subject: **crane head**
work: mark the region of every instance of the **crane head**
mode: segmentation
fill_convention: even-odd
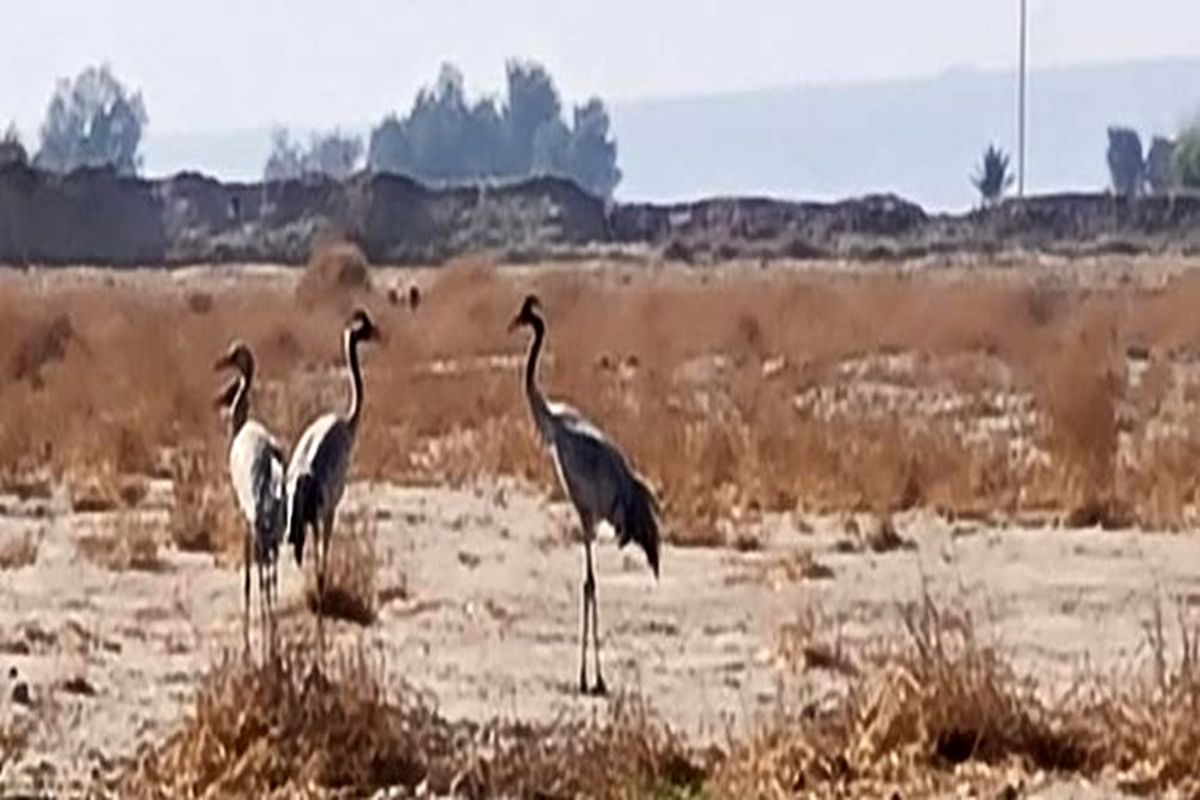
[[[537,296],[533,294],[528,294],[524,300],[520,310],[517,315],[509,324],[509,330],[512,331],[522,326],[533,326],[535,322],[541,320],[537,313],[541,308],[541,303]]]
[[[247,376],[253,375],[254,367],[254,360],[251,352],[247,346],[239,340],[232,343],[226,353],[215,362],[214,370],[219,371],[226,369],[235,369]]]
[[[359,308],[353,314],[348,324],[348,328],[357,341],[378,341],[381,337],[381,332],[375,325],[368,314],[365,309]]]

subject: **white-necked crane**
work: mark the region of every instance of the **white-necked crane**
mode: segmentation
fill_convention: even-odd
[[[297,564],[301,566],[308,527],[313,528],[315,540],[315,568],[317,583],[317,606],[319,638],[323,639],[324,596],[329,545],[337,507],[343,494],[363,405],[363,382],[359,364],[358,347],[361,342],[378,340],[378,331],[365,310],[357,309],[343,330],[343,343],[351,390],[350,406],[345,414],[330,412],[319,417],[307,427],[296,444],[287,470],[288,510],[288,541],[292,545]]]
[[[249,396],[255,372],[255,363],[252,353],[244,343],[236,340],[214,366],[216,370],[235,369],[239,374],[217,398],[218,406],[230,409],[229,473],[238,506],[248,525],[244,546],[244,645],[249,650],[250,566],[252,558],[257,567],[260,605],[265,642],[274,642],[274,603],[277,592],[277,552],[286,517],[284,454],[278,442],[261,422],[249,418]]]
[[[633,540],[643,549],[656,579],[659,573],[659,506],[652,492],[631,468],[623,454],[599,429],[570,406],[546,400],[536,383],[536,366],[545,335],[545,324],[538,312],[541,306],[537,296],[528,295],[509,327],[510,331],[522,326],[530,327],[534,334],[524,373],[524,387],[538,434],[552,457],[560,483],[579,516],[585,553],[580,676],[580,693],[588,693],[586,666],[588,629],[590,625],[595,663],[595,683],[590,692],[601,695],[607,692],[600,665],[598,619],[592,549],[596,527],[602,520],[612,525],[621,548]]]

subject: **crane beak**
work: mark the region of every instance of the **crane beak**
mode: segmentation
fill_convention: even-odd
[[[507,327],[507,331],[510,333],[517,330],[523,323],[523,318],[519,315],[511,320]]]
[[[233,366],[232,357],[228,353],[216,360],[213,367],[214,371],[221,371]]]

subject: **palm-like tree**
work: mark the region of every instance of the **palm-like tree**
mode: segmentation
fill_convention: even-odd
[[[985,206],[995,205],[1012,185],[1014,177],[1009,171],[1010,161],[1009,156],[1002,150],[994,145],[989,145],[983,155],[982,162],[975,175],[971,176],[971,182],[979,191]]]

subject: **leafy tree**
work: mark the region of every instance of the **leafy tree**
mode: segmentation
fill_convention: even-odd
[[[1110,171],[1113,190],[1119,195],[1127,197],[1134,197],[1140,194],[1145,180],[1145,165],[1141,140],[1136,131],[1121,127],[1109,127],[1108,132],[1109,144],[1107,154],[1107,160]]]
[[[1176,183],[1174,164],[1174,157],[1175,143],[1163,137],[1157,136],[1153,140],[1146,158],[1145,171],[1145,179],[1150,192],[1157,195],[1164,194],[1170,191]]]
[[[979,190],[984,206],[996,205],[1012,184],[1015,178],[1009,171],[1010,157],[995,145],[989,145],[983,155],[982,161],[976,173],[971,179],[972,184]]]
[[[561,119],[561,105],[558,93],[551,78],[544,68],[535,63],[510,60],[506,67],[508,103],[505,111],[507,122],[510,153],[509,167],[514,174],[528,174],[533,166],[534,142],[539,131],[545,126]]]
[[[343,135],[336,131],[327,134],[315,135],[311,138],[307,149],[292,141],[286,129],[277,129],[272,134],[272,149],[264,168],[264,179],[268,181],[294,179],[310,173],[322,174],[341,180],[352,174],[361,158],[363,149],[361,138]]]
[[[269,181],[287,180],[300,177],[303,173],[303,155],[300,145],[292,141],[287,130],[283,128],[276,128],[272,133],[272,141],[271,150],[264,168],[264,180]]]
[[[443,65],[434,86],[419,92],[407,116],[389,115],[371,133],[367,162],[371,170],[409,174],[422,181],[439,183],[522,177],[535,173],[568,176],[594,194],[609,197],[622,176],[616,165],[617,145],[610,132],[610,119],[603,103],[597,98],[574,110],[573,126],[564,121],[558,92],[546,70],[538,64],[510,61],[507,66],[507,95],[502,106],[492,97],[470,103],[465,96],[461,72],[451,65]]]
[[[0,168],[14,163],[23,165],[28,163],[28,155],[14,124],[10,125],[0,139]]]
[[[148,121],[141,93],[130,93],[106,66],[89,67],[72,80],[59,80],[40,130],[41,144],[34,161],[39,167],[58,172],[68,172],[81,167],[113,166],[121,175],[135,175],[141,166],[140,145],[143,131]]]
[[[616,142],[610,135],[610,117],[601,99],[592,98],[584,105],[575,109],[569,161],[568,174],[582,186],[602,197],[610,197],[621,179],[622,174],[617,165],[617,153]]]
[[[1174,155],[1175,174],[1180,184],[1191,189],[1200,189],[1200,120],[1180,135],[1176,143]]]

